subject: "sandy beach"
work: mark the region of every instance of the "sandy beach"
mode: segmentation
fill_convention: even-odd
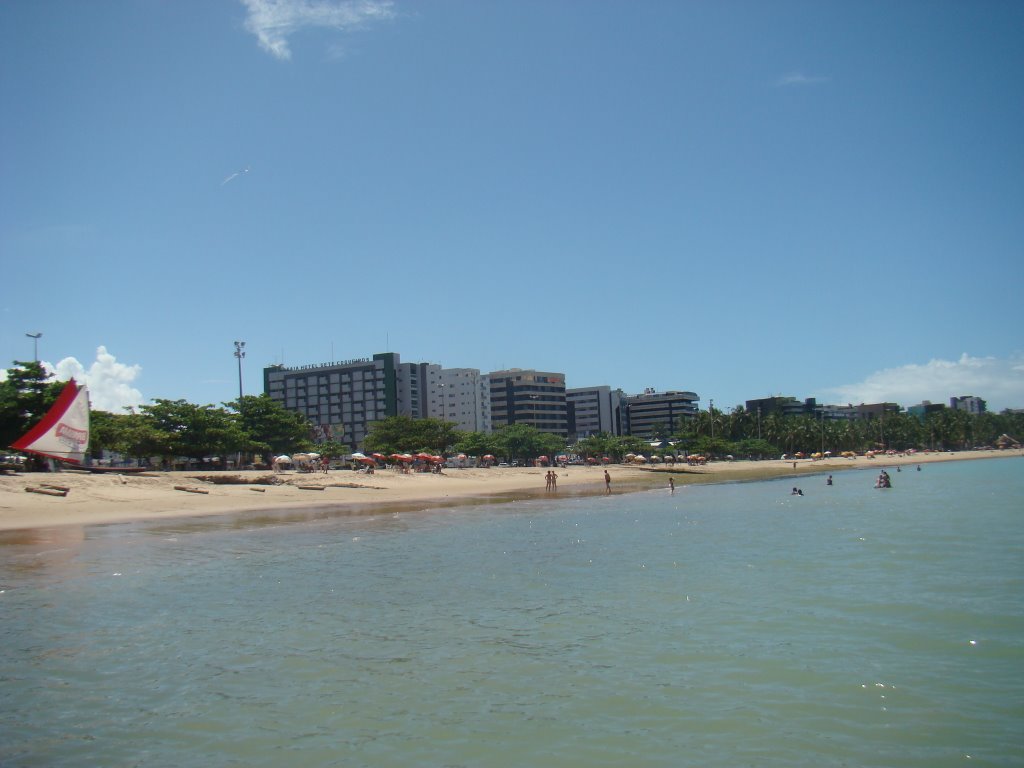
[[[573,496],[605,493],[604,467],[572,466],[558,469],[557,491],[545,491],[545,468],[446,469],[442,474],[403,474],[386,469],[370,474],[335,469],[328,474],[278,473],[254,471],[210,473],[197,472],[147,472],[143,474],[29,473],[0,475],[0,530],[10,530],[228,514],[265,513],[272,510],[331,510],[351,514],[378,513],[384,506],[409,511],[485,501],[501,502],[545,496]],[[667,487],[670,476],[678,487],[693,483],[744,481],[790,476],[798,486],[800,476],[933,463],[938,461],[967,460],[1024,455],[1022,450],[990,450],[847,459],[803,460],[789,460],[714,462],[700,467],[608,465],[613,494]]]

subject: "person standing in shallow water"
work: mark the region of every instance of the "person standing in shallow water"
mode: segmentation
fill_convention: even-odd
[[[675,487],[674,480],[671,476],[669,478],[670,495],[674,495]]]
[[[827,479],[826,484],[828,486],[832,486],[833,484],[833,479],[831,475],[829,475]]]

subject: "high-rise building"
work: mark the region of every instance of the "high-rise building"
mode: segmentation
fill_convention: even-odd
[[[987,404],[985,400],[975,396],[959,396],[950,398],[950,409],[966,411],[971,414],[981,414],[986,412],[987,408]]]
[[[443,368],[437,366],[430,381],[429,392],[429,416],[457,424],[458,429],[464,431],[489,433],[491,429],[491,415],[490,386],[486,376],[482,375],[478,369],[466,368]]]
[[[564,374],[520,369],[511,369],[488,373],[492,427],[495,431],[505,425],[520,424],[531,426],[541,431],[567,437],[568,433],[566,394]]]
[[[566,389],[566,396],[568,411],[568,430],[570,438],[578,440],[603,433],[614,435],[624,435],[623,423],[625,419],[626,399],[622,390],[613,390],[608,386],[603,386]]]
[[[398,414],[415,418],[427,418],[430,414],[430,401],[432,389],[432,383],[441,367],[435,364],[421,363],[401,363],[396,366],[396,384],[398,396]]]
[[[648,437],[659,431],[666,435],[670,435],[677,429],[680,418],[696,417],[698,410],[697,404],[699,397],[696,393],[688,391],[677,391],[659,392],[649,389],[642,394],[626,397],[629,435]]]
[[[317,436],[346,443],[355,450],[360,446],[373,422],[411,410],[410,404],[399,402],[398,385],[398,370],[401,364],[398,353],[380,353],[368,358],[288,368],[280,364],[264,368],[264,392],[288,409],[299,412],[309,419]]]
[[[775,396],[771,397],[745,401],[745,409],[748,414],[755,414],[759,413],[763,418],[775,413],[783,416],[806,415],[814,415],[819,409],[815,398],[808,398],[802,402],[791,396]]]

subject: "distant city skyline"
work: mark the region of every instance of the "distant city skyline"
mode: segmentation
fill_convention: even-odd
[[[715,400],[717,409],[727,411],[750,400],[776,396],[791,397],[801,400],[816,398],[819,403],[834,405],[893,402],[905,408],[927,401],[948,405],[952,397],[973,396],[986,400],[990,411],[1024,407],[1024,360],[1016,362],[975,359],[965,355],[958,361],[932,361],[928,364],[890,372],[879,372],[859,384],[833,391],[855,396],[843,398],[823,396],[800,389],[786,392],[750,392],[733,396],[708,395],[682,381],[662,387],[642,387],[634,391],[621,386],[614,381],[576,382],[571,371],[563,371],[568,389],[601,386],[621,389],[628,395],[642,394],[647,389],[658,391],[684,390],[693,391],[698,395],[701,408],[706,410],[710,400]],[[217,399],[207,400],[195,399],[187,394],[188,385],[183,383],[182,392],[147,396],[136,385],[143,372],[141,366],[123,364],[101,346],[93,363],[86,365],[71,356],[55,364],[43,359],[42,364],[62,381],[72,377],[89,386],[93,407],[117,412],[124,408],[144,404],[153,399],[183,399],[202,404],[228,402],[238,398],[238,379],[227,377],[222,381],[223,395]],[[263,390],[262,373],[264,366],[252,363],[244,377],[246,394],[260,394]],[[330,360],[326,358],[293,363],[285,367],[316,366],[331,362],[372,357],[373,351]],[[472,365],[452,366],[443,361],[411,359],[400,350],[392,350],[400,353],[404,362],[437,364],[445,368],[478,368]],[[745,391],[745,383],[735,383],[728,390],[740,394]],[[238,360],[232,357],[230,372],[234,373]],[[509,367],[528,369],[534,367],[525,364]],[[482,374],[491,373],[488,369],[480,368]]]
[[[830,402],[916,402],[973,394],[997,409],[1024,406],[1024,216],[1023,3],[848,3],[835,0],[713,3],[544,0],[420,3],[403,0],[243,0],[212,3],[0,2],[0,255],[0,368],[32,357],[35,332],[40,361],[88,380],[96,403],[113,410],[159,398],[218,404],[238,396],[238,365],[232,341],[245,340],[244,392],[256,391],[257,371],[269,363],[297,364],[397,350],[407,359],[489,371],[515,367],[565,371],[571,386],[613,385],[627,391],[687,389],[726,408],[773,393]]]

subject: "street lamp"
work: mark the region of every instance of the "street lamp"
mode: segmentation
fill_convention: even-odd
[[[713,404],[713,399],[709,399],[709,415],[710,421],[711,435],[712,441],[714,438],[714,427]]]
[[[234,341],[235,348],[234,355],[238,361],[239,391],[239,408],[241,408],[241,401],[243,396],[242,375],[242,360],[245,356],[245,352],[244,349],[246,342],[242,341]]]
[[[25,333],[26,336],[33,339],[34,343],[34,362],[38,363],[39,360],[38,355],[38,340],[43,334],[40,332],[33,333]]]

